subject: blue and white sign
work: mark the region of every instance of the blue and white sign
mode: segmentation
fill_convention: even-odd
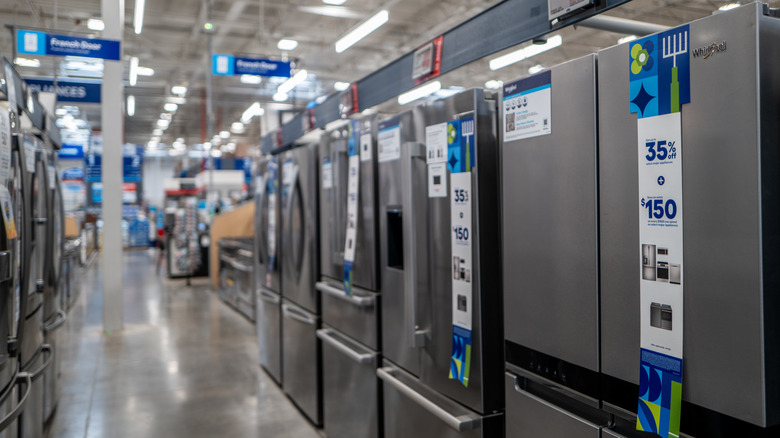
[[[91,154],[86,157],[85,161],[86,167],[86,173],[85,180],[88,182],[98,182],[102,181],[102,156],[94,154]]]
[[[19,29],[16,34],[17,38],[17,52],[20,54],[62,56],[76,56],[111,60],[120,61],[120,42],[115,40],[107,40],[85,37],[53,34],[37,31],[23,30]]]
[[[62,174],[62,181],[83,181],[85,174],[84,168],[79,167],[72,167],[64,170]]]
[[[84,152],[84,145],[68,144],[64,144],[60,150],[59,149],[58,155],[60,160],[80,160],[85,157]]]
[[[254,58],[236,57],[232,55],[220,54],[214,54],[212,61],[212,72],[216,75],[251,75],[271,77],[291,77],[291,64],[286,61],[274,60],[262,58]]]
[[[56,89],[57,99],[58,102],[97,103],[101,103],[101,81],[69,81],[58,80]],[[55,92],[54,81],[50,79],[27,78],[25,79],[31,91],[38,92]]]
[[[505,141],[511,141],[543,135],[551,134],[551,72],[548,71],[504,85],[504,96],[503,101],[505,118],[502,122]]]

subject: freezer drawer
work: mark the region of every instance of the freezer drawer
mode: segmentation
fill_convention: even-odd
[[[533,394],[519,387],[516,383],[516,376],[511,373],[506,373],[505,380],[506,404],[506,438],[516,438],[533,437],[537,438],[582,437],[599,438],[601,427]]]
[[[384,438],[490,438],[503,436],[503,414],[499,413],[486,416],[482,416],[428,388],[413,376],[385,361],[384,367],[377,370],[377,374],[382,381],[384,424]]]
[[[277,294],[261,288],[257,293],[257,323],[256,327],[258,336],[259,363],[274,380],[280,385],[282,385],[282,381],[281,325],[281,297]]]
[[[334,438],[376,438],[380,436],[381,424],[379,406],[379,381],[376,375],[379,354],[352,340],[333,329],[326,327],[317,331],[317,336],[322,342],[323,366],[323,387],[324,429],[327,436]]]
[[[320,322],[318,317],[308,312],[304,309],[289,302],[285,299],[282,304],[282,333],[283,339],[282,362],[284,381],[283,388],[285,392],[308,419],[317,426],[322,425],[321,345],[316,333]]]
[[[321,295],[322,311],[323,322],[372,349],[379,350],[379,294],[354,287],[352,296],[346,296],[342,285],[337,285],[332,282],[320,281],[316,286]]]

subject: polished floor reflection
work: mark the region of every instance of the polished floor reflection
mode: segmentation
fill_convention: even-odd
[[[191,288],[182,280],[170,280],[155,271],[156,254],[152,250],[125,252],[124,297],[125,329],[108,335],[102,331],[101,275],[105,275],[98,265],[84,273],[82,294],[60,332],[62,391],[57,411],[48,429],[48,437],[187,437],[261,437],[265,438],[286,437],[316,438],[321,436],[302,416],[280,390],[258,367],[255,326],[220,301],[206,279],[193,280]]]

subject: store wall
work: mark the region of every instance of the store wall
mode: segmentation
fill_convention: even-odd
[[[177,157],[151,157],[147,156],[144,160],[143,167],[143,196],[147,205],[155,205],[159,207],[163,206],[165,196],[163,180],[177,176],[175,174],[176,165],[181,159]]]

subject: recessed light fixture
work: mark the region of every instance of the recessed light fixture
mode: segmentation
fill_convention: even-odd
[[[127,97],[127,101],[126,108],[128,116],[132,117],[135,113],[135,99],[134,95],[128,95]]]
[[[256,85],[261,83],[262,82],[262,78],[261,76],[245,74],[240,76],[240,82],[244,84],[249,84]]]
[[[179,95],[177,96],[183,97],[187,92],[187,87],[182,85],[176,85],[178,86],[173,86],[171,89],[172,94]]]
[[[178,105],[174,103],[167,103],[165,104],[164,105],[164,110],[169,112],[173,112],[177,111],[178,107]]]
[[[140,76],[153,76],[155,72],[155,70],[151,68],[147,67],[139,66],[137,68],[137,75]]]
[[[365,21],[349,32],[335,43],[335,50],[338,54],[343,52],[359,41],[379,28],[389,20],[389,14],[387,10],[382,10]]]
[[[485,83],[485,88],[490,89],[497,89],[501,87],[503,83],[500,81],[494,80],[490,80]]]
[[[338,91],[343,91],[350,87],[350,83],[344,82],[339,81],[334,84],[334,89]]]
[[[139,61],[137,57],[131,57],[130,63],[129,78],[129,84],[134,87],[137,83],[138,69],[139,65]]]
[[[156,124],[157,124],[158,127],[164,130],[168,128],[170,123],[168,120],[163,119],[159,119]]]
[[[163,134],[163,130],[159,128],[155,128],[153,131],[153,135],[156,136],[161,136]]]
[[[405,105],[409,103],[419,99],[427,96],[441,90],[441,81],[433,81],[435,82],[428,83],[403,94],[399,95],[397,102],[401,105]]]
[[[226,139],[230,138],[231,133],[229,131],[225,130],[224,130],[220,132],[219,135],[222,139]]]
[[[87,22],[87,26],[89,30],[103,31],[105,28],[105,24],[103,20],[102,19],[94,18],[90,18]]]
[[[166,96],[166,101],[170,103],[174,103],[180,105],[182,105],[186,103],[186,98],[182,97],[168,96],[167,98]]]
[[[289,51],[294,50],[298,45],[299,44],[296,40],[290,39],[282,39],[278,41],[277,46],[278,50]]]
[[[549,38],[545,44],[532,44],[510,53],[493,59],[489,61],[489,68],[492,70],[496,70],[532,57],[544,52],[560,46],[562,43],[562,38],[560,35],[556,35]]]

